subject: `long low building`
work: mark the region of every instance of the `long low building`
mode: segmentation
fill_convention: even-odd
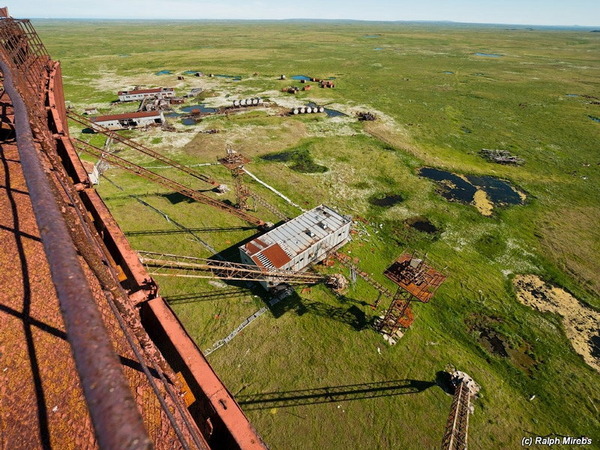
[[[175,96],[175,92],[173,88],[159,87],[160,88],[142,89],[137,89],[126,91],[119,91],[118,95],[120,102],[137,101],[142,100],[148,97],[169,98]]]
[[[351,218],[340,214],[325,205],[321,205],[304,213],[257,238],[239,247],[241,259],[243,263],[255,265],[267,271],[274,269],[296,271],[301,271],[313,264],[325,259],[329,253],[345,244],[350,239]],[[267,289],[273,287],[278,282],[267,280],[260,283]]]
[[[91,119],[93,123],[104,127],[113,130],[128,128],[133,128],[154,125],[159,125],[164,123],[164,115],[162,111],[142,111],[138,112],[131,112],[127,113],[101,116],[98,116]]]

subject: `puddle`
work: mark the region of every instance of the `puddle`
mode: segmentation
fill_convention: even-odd
[[[449,201],[459,201],[465,203],[471,203],[474,199],[477,188],[468,181],[452,173],[433,168],[424,167],[419,170],[419,175],[428,178],[437,182],[441,190],[440,194]]]
[[[292,170],[303,173],[323,173],[329,170],[326,166],[319,165],[314,161],[310,152],[307,148],[299,148],[281,152],[279,152],[261,156],[262,160],[276,162],[290,162],[294,163],[290,167]]]
[[[183,72],[183,74],[188,75],[194,75],[198,73],[202,73],[201,71],[193,70],[187,70]]]
[[[450,71],[443,71],[443,74],[454,74],[454,72]]]
[[[166,117],[179,117],[183,115],[184,114],[174,112],[164,113],[165,118]]]
[[[181,120],[181,121],[183,125],[188,125],[188,126],[192,125],[196,125],[196,120],[192,118],[185,118]]]
[[[597,335],[593,336],[592,336],[589,341],[591,349],[591,353],[593,357],[599,360],[600,360],[600,334]]]
[[[530,375],[537,365],[536,360],[529,355],[533,348],[526,342],[522,343],[518,348],[512,346],[504,335],[494,329],[496,325],[502,323],[502,319],[495,317],[490,317],[480,314],[470,314],[465,321],[470,331],[478,333],[478,343],[489,352],[497,356],[504,358],[509,359],[511,363]]]
[[[292,76],[291,79],[296,80],[300,80],[311,81],[311,77],[310,77],[303,75],[294,75],[296,76]]]
[[[155,75],[168,75],[173,73],[172,71],[168,70],[162,70],[160,71],[155,73]]]
[[[432,168],[424,167],[419,170],[419,175],[430,179],[437,182],[440,194],[449,201],[457,201],[463,203],[474,205],[482,215],[489,216],[493,213],[493,208],[497,206],[520,205],[524,204],[526,196],[511,185],[510,182],[490,176],[478,176],[472,175],[464,176],[441,170]]]
[[[474,55],[483,57],[498,58],[502,57],[504,55],[498,54],[489,53],[475,52]]]
[[[132,55],[126,54],[120,54],[117,56],[122,57],[129,57]]]
[[[383,48],[377,47],[378,48],[374,48],[374,50],[379,51],[383,50]]]
[[[599,122],[600,124],[600,118],[595,116],[589,115],[587,116],[592,120],[596,122]]]
[[[518,205],[523,204],[523,199],[515,189],[511,186],[509,182],[490,176],[478,176],[470,175],[466,177],[468,181],[482,190],[494,205]]]
[[[193,105],[181,108],[181,111],[188,113],[192,113],[196,111],[200,111],[198,112],[203,113],[209,114],[218,112],[220,110],[217,108],[206,107],[204,104],[199,104],[197,105]]]
[[[217,74],[213,76],[217,77],[231,79],[234,81],[241,81],[242,77],[241,76],[237,76],[222,74]]]
[[[324,111],[328,117],[347,117],[347,114],[341,112],[336,110],[331,109],[324,107]],[[306,105],[312,108],[316,107],[317,105],[313,102],[311,102]],[[330,78],[333,79],[335,78]]]
[[[577,94],[566,94],[566,97],[579,97],[579,95]]]
[[[381,34],[375,34],[371,35],[363,35],[364,38],[378,38],[382,36]]]
[[[580,303],[577,299],[564,290],[548,284],[535,275],[518,275],[513,281],[516,289],[517,299],[522,303],[542,312],[549,312],[559,314],[562,318],[562,322],[566,335],[576,352],[581,355],[586,363],[600,372],[600,338],[599,333],[600,313],[589,308]]]
[[[417,216],[412,218],[405,220],[405,224],[414,229],[418,231],[423,232],[429,234],[435,234],[440,230],[436,226],[431,223],[428,219],[422,216]]]
[[[402,202],[405,199],[401,195],[397,194],[377,194],[369,198],[368,202],[372,205],[382,207],[390,207]]]

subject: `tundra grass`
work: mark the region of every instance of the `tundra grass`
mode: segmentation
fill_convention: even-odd
[[[381,273],[404,249],[424,251],[438,268],[446,268],[448,278],[431,303],[414,305],[416,321],[397,345],[390,347],[368,326],[383,310],[374,311],[367,305],[377,298],[376,292],[359,280],[341,297],[320,286],[300,290],[251,324],[231,342],[208,357],[271,448],[434,448],[440,443],[452,399],[437,386],[422,383],[420,392],[404,391],[397,395],[329,402],[317,396],[311,404],[256,403],[256,394],[288,395],[292,391],[400,380],[432,382],[448,363],[471,374],[483,388],[470,421],[469,443],[472,448],[518,448],[524,435],[586,435],[598,442],[598,375],[571,349],[558,316],[538,313],[516,302],[511,282],[513,273],[532,273],[565,288],[591,307],[600,308],[599,157],[600,126],[588,116],[598,116],[600,85],[600,34],[588,32],[397,24],[194,22],[169,23],[40,21],[35,24],[50,53],[62,62],[67,100],[77,109],[92,105],[108,110],[117,90],[138,84],[176,87],[180,94],[197,85],[211,91],[205,102],[259,95],[281,102],[312,100],[351,113],[358,110],[375,112],[379,120],[368,124],[313,116],[285,117],[257,112],[205,119],[197,129],[218,128],[221,134],[195,134],[192,127],[171,135],[133,132],[132,136],[186,164],[214,162],[229,144],[253,159],[247,169],[306,209],[324,203],[363,220],[345,251],[380,283],[393,288]],[[212,257],[211,249],[233,258],[238,244],[254,235],[241,220],[192,202],[112,167],[98,188],[135,248]],[[247,284],[156,277],[162,291],[202,350],[209,348],[269,300],[268,294]],[[482,217],[473,206],[444,201],[433,183],[416,175],[423,164],[466,174],[494,175],[510,181],[527,195],[526,205],[496,208],[492,217]],[[473,322],[493,324],[514,348],[526,346],[536,365],[528,371],[486,349]],[[336,88],[301,92],[295,100],[280,89],[300,82],[276,80],[280,74],[335,77]],[[527,160],[520,168],[488,163],[477,154],[483,148],[505,149]],[[325,172],[301,173],[292,161],[269,160],[263,156],[304,151],[315,165],[328,168]],[[242,81],[212,78],[177,80],[176,76],[186,70],[242,76]],[[403,221],[418,216],[428,218],[440,231],[431,235],[408,228]],[[248,185],[291,216],[300,212],[255,182]],[[401,194],[404,200],[391,208],[373,207],[367,199],[382,194]],[[201,171],[232,183],[223,167],[207,166]],[[123,149],[121,155],[147,166],[157,163]],[[500,58],[477,57],[476,52],[500,54]],[[260,208],[255,214],[267,220],[276,221]],[[174,75],[154,76],[160,70],[174,70]],[[168,168],[159,173],[181,179]],[[320,272],[345,269],[317,267]],[[231,192],[220,198],[235,201]]]

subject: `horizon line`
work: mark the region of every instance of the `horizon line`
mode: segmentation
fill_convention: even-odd
[[[85,17],[40,17],[32,16],[27,19],[50,20],[87,20],[110,21],[127,21],[150,22],[165,22],[174,21],[183,22],[206,21],[256,22],[284,22],[288,21],[309,22],[349,22],[372,23],[413,23],[444,24],[467,25],[485,25],[506,26],[529,27],[557,27],[580,28],[600,28],[600,25],[556,24],[535,24],[513,23],[491,22],[472,22],[445,20],[429,20],[425,19],[403,20],[392,20],[360,19],[344,18],[338,19],[322,18],[290,18],[280,19],[258,18],[250,19],[228,18],[197,18],[193,19],[185,18],[131,18]]]

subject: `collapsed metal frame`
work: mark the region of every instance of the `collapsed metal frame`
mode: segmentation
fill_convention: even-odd
[[[331,277],[326,275],[302,272],[293,272],[286,270],[262,270],[257,266],[226,261],[145,251],[138,251],[141,262],[155,271],[150,274],[177,277],[202,278],[212,279],[217,278],[235,281],[259,281],[268,279],[293,284],[315,284],[328,281]],[[188,273],[173,273],[168,269],[182,270]]]
[[[74,139],[74,142],[80,150],[106,161],[110,164],[117,166],[143,178],[147,179],[175,191],[185,196],[201,203],[209,205],[238,217],[243,220],[258,227],[266,227],[266,222],[256,217],[219,200],[214,199],[173,180],[153,172],[145,168],[113,154],[98,148],[93,145],[79,139]]]
[[[384,272],[385,276],[395,283],[398,287],[390,305],[378,326],[378,330],[383,334],[393,338],[401,328],[409,328],[413,321],[413,317],[410,305],[414,299],[424,303],[429,302],[439,287],[445,280],[446,276],[433,268],[425,262],[425,258],[418,258],[411,254],[404,253]]]
[[[72,120],[84,126],[89,127],[113,140],[125,145],[132,149],[147,155],[172,167],[176,168],[185,173],[217,188],[222,186],[220,183],[210,177],[203,174],[174,160],[139,143],[124,137],[112,130],[96,123],[72,111],[67,111],[67,117]]]

